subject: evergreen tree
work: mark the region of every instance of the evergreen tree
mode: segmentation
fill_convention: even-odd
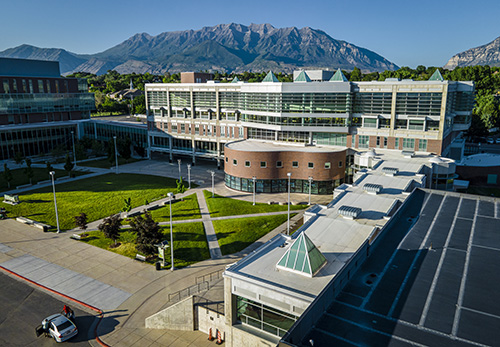
[[[30,184],[32,184],[32,179],[34,176],[34,171],[32,167],[31,168],[32,163],[30,158],[27,158],[25,161],[27,167],[24,170],[25,175],[26,175],[29,180]]]
[[[11,186],[11,184],[10,182],[12,181],[13,177],[12,173],[8,167],[7,168],[7,163],[4,163],[4,167],[3,176],[5,180],[7,183],[9,190]]]
[[[160,230],[158,223],[154,221],[150,213],[151,212],[146,212],[144,217],[140,215],[135,217],[131,220],[130,225],[133,231],[137,233],[136,246],[137,251],[145,255],[153,255],[157,252],[157,248],[154,244],[158,244],[162,241],[163,235]]]
[[[64,168],[67,171],[68,175],[71,175],[72,170],[74,166],[74,164],[71,160],[70,156],[67,154],[66,156]]]
[[[87,216],[86,214],[82,212],[80,215],[76,216],[75,217],[75,222],[76,226],[80,228],[82,230],[86,230],[87,228]]]
[[[106,238],[110,239],[115,242],[114,243],[115,247],[117,245],[117,241],[119,237],[122,219],[121,219],[119,214],[118,214],[105,218],[104,220],[98,227],[99,230],[103,233]]]

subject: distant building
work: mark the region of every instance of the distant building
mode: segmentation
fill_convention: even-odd
[[[210,80],[213,80],[214,76],[210,73],[194,72],[182,72],[181,75],[181,83],[205,83]]]
[[[428,81],[388,79],[384,81],[349,82],[340,70],[330,71],[301,71],[295,74],[294,83],[282,83],[270,72],[262,83],[199,83],[167,84],[157,83],[145,85],[151,151],[168,153],[172,161],[174,155],[189,155],[195,164],[197,158],[212,158],[225,161],[226,185],[232,189],[252,192],[254,187],[249,182],[255,175],[257,193],[284,192],[286,173],[292,173],[292,192],[308,192],[308,177],[313,176],[312,191],[316,194],[329,194],[352,175],[354,153],[372,148],[388,149],[408,153],[431,153],[460,160],[465,141],[458,141],[461,133],[470,127],[474,98],[474,82],[444,81],[438,70]],[[441,181],[454,178],[444,176]]]
[[[17,151],[24,156],[31,156],[49,152],[60,144],[66,145],[70,143],[72,130],[77,135],[77,124],[90,118],[90,112],[95,109],[94,95],[88,92],[87,80],[83,79],[60,77],[59,62],[20,59],[0,58],[0,160],[12,158]]]

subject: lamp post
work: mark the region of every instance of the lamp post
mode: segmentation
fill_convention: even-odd
[[[117,137],[115,136],[113,136],[115,148],[115,158],[116,168],[116,172],[114,173],[118,174],[118,163],[117,150],[117,146],[116,141]]]
[[[252,177],[253,185],[253,205],[257,204],[256,203],[256,176],[254,176]]]
[[[187,164],[188,174],[188,179],[189,189],[191,189],[191,185],[190,176],[191,165],[189,164]]]
[[[210,171],[212,182],[212,198],[214,198],[214,181],[215,171],[210,170],[209,173]]]
[[[171,271],[174,271],[174,260],[173,241],[173,234],[172,215],[172,200],[174,196],[172,192],[170,192],[166,195],[169,197],[170,209],[170,238],[171,258]]]
[[[291,178],[292,173],[287,173],[288,179],[288,201],[287,208],[288,206],[287,224],[287,235],[289,235],[290,231],[290,196]]]
[[[55,173],[54,171],[50,171],[49,173],[51,177],[53,190],[54,200],[56,217],[57,227],[57,233],[60,233],[60,227],[59,222],[57,205],[55,189],[54,177]]]
[[[181,179],[181,159],[179,159],[177,160],[178,164],[179,176],[179,182]]]
[[[74,167],[76,168],[77,166],[76,153],[74,137],[74,131],[71,131],[72,137],[73,150],[74,158]]]
[[[309,201],[308,205],[311,205],[311,195],[312,185],[313,177],[311,176],[308,177],[309,185]]]

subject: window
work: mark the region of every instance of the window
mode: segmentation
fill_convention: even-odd
[[[399,138],[395,138],[395,149],[399,149]]]
[[[228,157],[225,157],[226,164],[228,161]]]
[[[237,166],[237,160],[235,159],[233,159],[233,165],[236,166]]]
[[[404,138],[403,141],[403,150],[414,150],[415,146],[415,139]]]
[[[298,168],[299,166],[298,162],[297,161],[293,161],[292,163],[292,167],[294,168]]]
[[[312,162],[308,162],[308,167],[309,169],[313,169],[314,167],[314,163]]]
[[[343,162],[341,161],[340,160],[338,166],[339,168],[343,167]]]
[[[250,161],[245,161],[245,167],[250,167]]]
[[[174,132],[176,133],[178,132],[177,125],[178,124],[173,124],[172,122],[171,127],[171,132],[174,133]]]
[[[388,140],[387,137],[384,137],[383,146],[385,148],[387,148],[387,144]]]
[[[185,132],[185,124],[181,124],[180,130],[182,131],[180,131],[183,135]]]
[[[369,136],[363,135],[359,135],[359,139],[358,148],[368,148],[369,142]]]
[[[260,162],[260,167],[262,168],[266,168],[267,166],[267,162],[263,161]]]
[[[276,164],[277,169],[278,168],[282,168],[283,166],[283,165],[282,161],[277,161]]]
[[[377,136],[376,139],[376,146],[380,146],[380,136]]]
[[[325,162],[324,167],[326,169],[330,169],[331,167],[331,163],[329,162]]]
[[[419,142],[419,151],[421,151],[426,152],[427,150],[427,140],[425,139],[420,139]]]

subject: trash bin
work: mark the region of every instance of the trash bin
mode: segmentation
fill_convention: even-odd
[[[160,263],[159,261],[155,263],[156,267],[157,272],[158,271],[161,270],[161,261]]]

